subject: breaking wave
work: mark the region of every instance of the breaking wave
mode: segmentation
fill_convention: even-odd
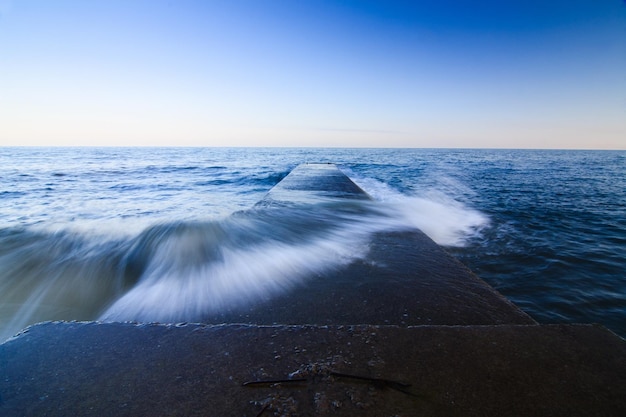
[[[403,194],[378,181],[358,178],[357,182],[374,199],[328,202],[302,207],[255,208],[235,213],[221,220],[176,222],[155,225],[134,236],[113,237],[66,231],[56,232],[34,231],[27,228],[4,229],[0,233],[0,339],[4,340],[26,325],[37,321],[60,319],[163,322],[200,321],[203,316],[242,304],[258,303],[297,287],[312,277],[339,268],[358,259],[367,260],[369,239],[376,232],[419,228],[441,245],[460,246],[488,222],[486,217],[444,194],[432,191],[420,197]]]

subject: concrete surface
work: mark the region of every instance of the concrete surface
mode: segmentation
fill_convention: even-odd
[[[371,199],[368,195],[333,164],[301,164],[292,170],[287,176],[271,189],[268,193],[257,205],[262,207],[291,206],[298,204],[309,204],[331,199],[366,200]]]
[[[26,332],[0,346],[0,416],[23,416],[312,416],[626,416],[626,348],[622,340],[602,327],[583,325],[422,326],[412,327],[384,326],[338,326],[146,325],[79,323],[49,323],[32,326]],[[262,380],[305,379],[299,382],[266,383]]]

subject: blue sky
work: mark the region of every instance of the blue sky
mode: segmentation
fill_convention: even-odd
[[[0,145],[309,146],[547,148],[626,149],[626,4],[623,0],[393,1],[226,0],[200,1],[123,0],[89,1],[42,0],[0,0]]]

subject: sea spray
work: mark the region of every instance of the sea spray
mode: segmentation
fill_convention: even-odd
[[[443,246],[463,247],[472,238],[476,236],[490,224],[487,216],[479,211],[471,208],[454,197],[461,192],[465,194],[472,192],[455,180],[445,176],[437,177],[437,184],[432,184],[426,188],[419,190],[418,195],[414,192],[402,193],[385,183],[372,178],[363,178],[351,172],[352,179],[371,196],[381,203],[381,208],[387,211],[389,218],[394,220],[397,228],[416,228],[421,230],[437,243]]]
[[[372,218],[372,212],[364,216],[355,214],[352,202],[348,211],[345,207],[312,207],[308,210],[290,208],[270,209],[257,209],[239,213],[218,222],[159,227],[160,232],[148,231],[147,235],[154,235],[148,245],[141,244],[143,255],[129,257],[127,265],[136,271],[142,270],[140,280],[134,288],[110,306],[100,320],[183,321],[201,320],[202,316],[246,304],[251,304],[267,300],[276,295],[294,288],[316,275],[366,257],[368,237],[378,228],[364,222],[366,216]]]
[[[134,288],[118,300],[100,317],[104,320],[176,321],[200,320],[203,316],[241,305],[258,303],[289,290],[326,271],[338,268],[357,259],[366,259],[369,239],[376,232],[421,228],[442,244],[462,246],[468,236],[486,223],[484,216],[445,196],[430,199],[405,196],[386,188],[384,184],[378,183],[374,195],[383,201],[338,201],[331,203],[308,204],[301,207],[261,208],[238,213],[220,222],[161,226],[147,231],[133,252],[146,254],[140,256],[132,255],[127,267],[141,272],[141,280]]]

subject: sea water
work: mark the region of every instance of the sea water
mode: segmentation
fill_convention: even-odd
[[[539,322],[600,323],[626,337],[626,151],[256,148],[0,148],[0,339],[4,340],[28,324],[45,320],[92,320],[199,321],[206,314],[236,303],[252,302],[289,289],[328,267],[367,257],[368,236],[380,230],[419,228]],[[306,162],[333,162],[373,198],[374,210],[281,213],[280,219],[253,207],[298,164]]]

